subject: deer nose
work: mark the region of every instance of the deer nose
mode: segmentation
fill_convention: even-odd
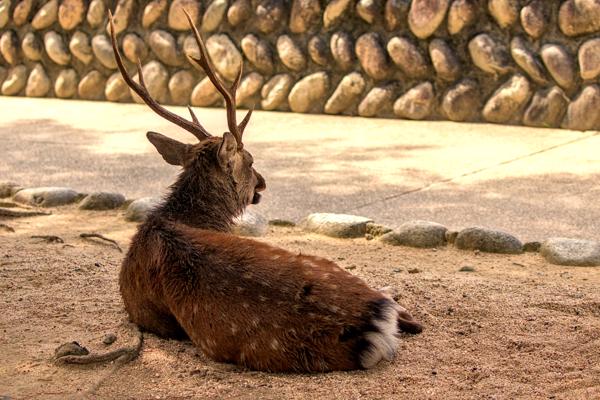
[[[257,183],[255,187],[255,191],[258,192],[264,191],[266,188],[266,183],[264,179],[261,174],[255,171],[254,171],[256,175],[257,179]]]

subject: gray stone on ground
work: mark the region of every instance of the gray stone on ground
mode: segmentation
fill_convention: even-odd
[[[248,236],[255,237],[264,236],[267,232],[269,223],[267,219],[262,215],[258,213],[248,210],[246,210],[242,215],[235,219],[235,224],[232,230],[234,234],[242,236]]]
[[[543,242],[540,251],[543,257],[549,262],[553,264],[569,266],[600,266],[600,242],[587,240],[562,238],[551,238]]]
[[[367,222],[374,222],[370,219],[365,217],[345,214],[323,213],[312,213],[301,222],[301,226],[305,231],[322,234],[333,237],[344,238],[350,238],[363,237],[366,233]]]
[[[522,253],[523,246],[520,240],[508,233],[479,227],[475,227],[465,229],[459,232],[455,240],[455,246],[460,249],[467,250],[478,250],[491,253],[518,254]]]
[[[59,187],[39,187],[35,188],[29,188],[21,190],[15,194],[13,200],[19,203],[43,207],[50,207],[66,205],[76,202],[80,197],[79,193],[71,188]]]
[[[150,211],[157,207],[160,203],[160,199],[155,197],[145,197],[136,200],[131,203],[128,207],[125,214],[125,219],[132,222],[141,222],[145,220]]]
[[[85,210],[107,210],[114,209],[118,208],[124,204],[125,200],[125,196],[119,193],[100,192],[96,192],[88,195],[80,202],[79,208]]]
[[[447,228],[441,224],[425,221],[416,220],[404,223],[397,229],[382,236],[380,240],[385,243],[397,246],[406,246],[422,248],[431,248],[441,246],[446,243],[445,235]]]

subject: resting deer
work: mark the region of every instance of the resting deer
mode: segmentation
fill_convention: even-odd
[[[326,259],[305,255],[298,255],[263,243],[230,234],[234,219],[250,204],[257,204],[266,185],[264,179],[253,167],[253,157],[244,147],[242,136],[253,110],[237,124],[235,94],[242,75],[241,69],[231,88],[226,87],[215,71],[200,35],[188,15],[188,19],[199,48],[199,58],[189,57],[201,67],[224,98],[226,103],[228,130],[222,137],[212,136],[201,125],[191,109],[192,122],[165,109],[152,99],[144,83],[141,66],[138,61],[139,84],[130,77],[120,56],[110,15],[112,44],[118,67],[127,83],[153,111],[196,136],[199,142],[190,146],[154,132],[148,132],[147,137],[167,163],[183,168],[165,201],[152,212],[134,237],[120,273],[120,290],[130,319],[144,330],[169,338],[188,338],[214,361],[233,363],[257,370],[277,372],[290,371],[302,372],[361,369],[373,367],[382,359],[389,360],[393,357],[400,332],[419,333],[422,326],[389,296],[370,288],[362,281]]]

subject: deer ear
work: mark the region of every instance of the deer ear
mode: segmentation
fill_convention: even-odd
[[[237,142],[233,134],[229,132],[224,132],[223,139],[218,151],[218,158],[220,166],[226,171],[230,162],[237,150]]]
[[[188,145],[167,137],[159,133],[149,131],[147,135],[148,140],[152,143],[167,163],[174,165],[183,166],[184,162],[188,155]]]

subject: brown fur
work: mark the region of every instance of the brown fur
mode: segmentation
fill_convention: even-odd
[[[248,165],[237,167],[238,179],[220,168],[219,151],[222,139],[213,138],[187,149],[190,153],[182,172],[166,200],[140,227],[133,240],[120,274],[121,293],[131,320],[144,329],[166,337],[188,337],[208,356],[217,361],[229,362],[264,371],[328,371],[362,368],[360,355],[372,345],[365,338],[365,333],[378,331],[373,322],[382,308],[391,307],[391,300],[332,262],[318,257],[299,255],[255,241],[231,235],[228,231],[233,219],[243,210],[251,197],[247,191],[264,190],[264,180]],[[420,326],[399,308],[399,327],[412,332],[420,331]],[[257,175],[255,187],[250,187],[243,179],[251,169]],[[247,154],[237,161],[243,163],[252,157]]]

